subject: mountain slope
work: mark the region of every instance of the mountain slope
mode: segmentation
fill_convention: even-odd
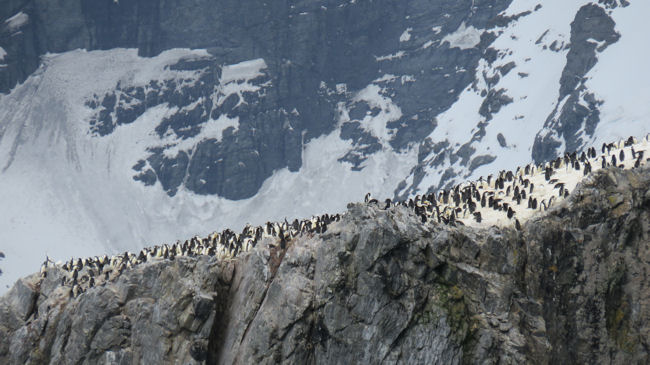
[[[20,276],[36,269],[46,254],[55,259],[137,249],[147,244],[167,242],[228,227],[342,211],[348,202],[358,200],[368,191],[379,197],[405,197],[531,162],[546,160],[564,152],[648,132],[649,76],[641,71],[650,49],[639,33],[649,6],[642,2],[610,1],[414,1],[400,7],[389,1],[314,1],[271,5],[261,1],[198,3],[197,8],[178,8],[150,0],[137,2],[103,2],[104,13],[71,4],[42,7],[37,1],[11,2],[2,8],[0,87],[8,93],[0,96],[0,203],[9,208],[0,211],[0,249],[6,256],[0,263],[0,291]]]

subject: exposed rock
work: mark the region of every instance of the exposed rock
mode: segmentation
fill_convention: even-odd
[[[435,117],[453,104],[463,89],[473,81],[473,74],[483,53],[496,36],[483,30],[497,26],[495,21],[513,0],[486,2],[458,2],[419,0],[399,4],[389,0],[355,1],[348,0],[271,2],[264,0],[193,0],[181,3],[156,0],[123,1],[99,0],[91,6],[84,1],[0,0],[0,46],[8,53],[0,70],[0,93],[7,92],[38,69],[41,55],[78,49],[103,50],[118,48],[137,48],[140,56],[151,57],[173,48],[206,49],[210,56],[199,60],[182,61],[168,69],[179,72],[179,78],[171,80],[152,80],[144,85],[125,79],[104,95],[88,95],[87,106],[95,111],[88,121],[88,128],[95,138],[105,137],[124,125],[130,124],[156,106],[179,107],[160,118],[154,131],[162,138],[159,147],[148,149],[149,156],[136,156],[133,165],[140,159],[149,161],[135,170],[132,178],[146,185],[160,184],[169,195],[175,195],[180,188],[202,195],[216,195],[232,200],[251,198],[276,170],[298,171],[302,165],[302,145],[337,128],[339,102],[349,103],[356,93],[388,74],[398,76],[395,80],[378,82],[395,105],[399,105],[403,117],[388,126],[391,140],[354,147],[343,159],[359,170],[368,157],[385,148],[400,150],[421,142],[435,127]],[[260,90],[229,96],[217,106],[221,66],[262,58],[268,67],[261,78],[250,81]],[[238,128],[225,131],[223,139],[209,138],[184,145],[184,151],[166,151],[170,144],[163,137],[167,132],[184,141],[197,135],[209,120],[218,120],[221,115],[237,120]],[[465,49],[440,44],[442,40],[462,25],[476,30],[481,42],[474,47]],[[30,20],[17,29],[3,27],[4,22],[21,11]],[[409,42],[399,42],[404,29],[411,29]],[[343,85],[348,92],[323,92]],[[364,110],[353,110],[352,119],[363,117]],[[501,27],[517,18],[499,20]],[[400,53],[405,57],[388,57]],[[457,72],[460,66],[468,72]]]
[[[583,132],[588,136],[592,136],[599,121],[600,114],[599,107],[602,101],[597,100],[586,88],[584,84],[587,72],[592,69],[597,62],[597,54],[602,52],[608,47],[620,39],[620,35],[615,29],[615,23],[606,10],[596,4],[589,4],[581,7],[571,25],[571,45],[567,57],[567,62],[561,76],[558,103],[553,111],[547,118],[544,129],[537,135],[533,146],[532,157],[538,163],[544,162],[556,157],[558,148],[562,145],[563,138],[566,151],[579,151],[584,147],[585,141],[580,137]],[[605,1],[611,6],[615,6],[616,1]],[[567,97],[566,102],[560,102]]]
[[[73,299],[59,284],[62,272],[52,268],[41,282],[38,274],[20,280],[0,301],[0,363],[14,364],[67,363],[337,363],[647,363],[650,334],[650,289],[648,285],[650,210],[650,170],[605,169],[588,178],[565,202],[524,224],[522,231],[492,227],[481,229],[424,224],[404,206],[381,211],[376,205],[351,204],[346,216],[323,234],[294,239],[283,252],[263,242],[252,251],[233,260],[220,262],[208,257],[186,257],[143,264],[124,272],[116,282],[93,288]]]

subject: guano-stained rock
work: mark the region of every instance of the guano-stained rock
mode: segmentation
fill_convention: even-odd
[[[0,301],[0,364],[80,363],[180,363],[184,364],[277,363],[430,363],[449,364],[472,363],[647,363],[650,332],[650,291],[648,287],[650,206],[650,170],[605,169],[586,179],[566,201],[525,223],[522,231],[494,227],[481,229],[424,224],[404,206],[381,211],[376,205],[352,204],[343,219],[321,235],[302,236],[288,243],[286,250],[275,249],[265,240],[252,251],[232,260],[220,262],[208,257],[183,257],[146,263],[124,272],[116,282],[92,288],[72,300],[59,283],[62,273],[53,267],[41,283],[38,273],[20,280]]]

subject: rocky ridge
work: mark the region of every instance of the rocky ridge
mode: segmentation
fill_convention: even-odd
[[[384,210],[373,204],[351,204],[346,214],[323,234],[304,235],[288,242],[285,249],[270,245],[271,240],[263,241],[251,251],[229,261],[203,256],[152,261],[125,271],[115,282],[91,289],[74,299],[58,284],[64,272],[52,267],[42,281],[39,273],[20,280],[0,302],[0,363],[277,363],[348,363],[352,361],[396,363],[542,363],[647,362],[650,333],[650,293],[648,282],[650,207],[650,170],[605,168],[587,177],[566,200],[524,222],[521,231],[506,227],[473,228],[424,223],[409,209],[399,206]]]

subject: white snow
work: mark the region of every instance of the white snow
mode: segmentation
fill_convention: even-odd
[[[396,59],[402,58],[405,54],[405,52],[400,50],[400,51],[397,52],[393,54],[382,56],[375,56],[376,61],[380,62],[381,61],[391,60]]]
[[[410,40],[411,38],[411,34],[410,32],[414,29],[410,27],[409,26],[400,36],[399,41],[402,42],[406,42]]]
[[[598,62],[586,76],[590,79],[585,83],[588,90],[595,93],[595,97],[605,102],[599,107],[600,113],[600,120],[595,133],[595,138],[590,142],[597,146],[611,139],[625,138],[630,135],[642,135],[650,131],[650,75],[647,71],[647,61],[650,57],[650,45],[639,30],[644,28],[648,22],[644,15],[650,13],[650,2],[630,2],[630,6],[623,8],[618,8],[611,14],[616,24],[616,29],[621,35],[619,41],[611,45],[598,55]]]
[[[217,105],[221,105],[230,94],[238,94],[239,98],[238,106],[245,102],[243,96],[243,92],[255,92],[260,91],[261,87],[252,83],[253,80],[264,75],[263,71],[268,67],[263,59],[255,59],[231,65],[227,65],[222,68],[222,74],[220,80],[220,93],[217,101]]]
[[[466,26],[464,21],[455,32],[447,35],[443,38],[441,43],[449,42],[451,48],[469,49],[474,47],[480,43],[480,39],[482,32],[482,30],[477,29],[472,26],[466,27]]]
[[[168,155],[189,150],[202,138],[220,138],[226,127],[238,128],[238,120],[222,116],[203,125],[199,136],[182,141],[170,131],[161,142],[154,129],[166,115],[177,110],[164,104],[149,109],[133,123],[117,127],[113,133],[104,137],[93,137],[88,131],[88,118],[93,111],[83,105],[87,97],[113,91],[118,80],[130,85],[145,85],[151,80],[193,80],[197,76],[195,71],[173,71],[168,67],[182,59],[206,57],[205,50],[169,50],[154,58],[139,58],[135,49],[117,49],[108,51],[76,51],[45,56],[43,66],[9,94],[0,97],[0,202],[11,209],[0,209],[0,250],[7,255],[0,263],[0,294],[19,277],[37,271],[47,254],[55,261],[76,257],[134,251],[144,246],[177,240],[226,228],[241,229],[245,223],[260,224],[268,220],[304,217],[314,214],[341,212],[349,201],[357,201],[368,191],[379,196],[390,196],[394,187],[417,161],[415,150],[397,153],[388,148],[369,157],[362,171],[352,171],[349,164],[336,161],[353,148],[350,141],[341,141],[339,130],[313,140],[304,147],[303,164],[299,172],[291,172],[286,168],[275,171],[253,198],[233,201],[213,196],[200,196],[181,188],[174,197],[169,197],[158,183],[150,188],[134,180],[132,167],[139,159],[148,157],[147,147],[169,144]],[[358,96],[382,108],[382,112],[364,124],[386,138],[385,122],[399,115],[399,108],[387,97],[379,95],[379,87],[374,86]],[[266,65],[262,59],[224,67],[221,86],[227,90],[231,84],[242,85],[259,76]],[[223,90],[217,90],[221,98]]]
[[[227,65],[222,68],[222,73],[220,81],[223,84],[238,80],[250,80],[265,75],[261,72],[268,67],[262,58],[246,61],[231,65]]]
[[[548,49],[544,50],[541,44],[535,44],[536,40],[548,29],[545,42],[550,44],[554,39],[567,39],[570,34],[570,25],[577,11],[586,2],[582,0],[565,1],[561,0],[548,0],[541,9],[510,24],[491,46],[499,51],[500,56],[491,66],[481,59],[475,76],[479,81],[476,90],[470,88],[463,91],[455,104],[437,117],[438,125],[429,137],[435,142],[448,141],[455,150],[469,141],[475,150],[474,156],[487,155],[497,157],[493,162],[482,166],[470,173],[467,166],[462,166],[459,161],[452,165],[448,158],[439,168],[429,168],[427,175],[420,184],[420,190],[425,191],[430,186],[438,186],[442,172],[451,167],[461,176],[453,181],[457,183],[469,179],[473,179],[506,169],[511,169],[530,162],[532,146],[536,135],[543,127],[547,117],[554,109],[559,93],[559,82],[566,60],[567,49],[557,52]],[[486,134],[480,142],[471,142],[472,135],[478,131],[477,122],[486,119],[478,113],[484,98],[479,94],[488,87],[483,76],[491,77],[497,72],[497,68],[513,61],[517,65],[494,86],[493,90],[506,89],[505,94],[513,99],[513,103],[503,106],[485,128]],[[527,10],[536,4],[519,0],[512,3],[511,7]],[[496,139],[499,132],[506,138],[507,146],[502,148]],[[528,73],[528,77],[519,77],[518,72]]]
[[[164,117],[178,110],[165,104],[152,108],[131,124],[119,126],[111,135],[99,138],[90,135],[87,122],[92,112],[83,104],[92,94],[102,95],[113,90],[118,81],[130,85],[146,85],[152,80],[175,79],[180,84],[196,80],[200,71],[172,71],[169,66],[180,60],[208,57],[206,50],[172,49],[152,58],[139,58],[135,49],[116,49],[108,51],[78,51],[45,55],[40,69],[6,95],[0,95],[0,203],[0,249],[7,257],[0,261],[0,294],[19,276],[37,271],[46,254],[56,260],[118,252],[209,233],[227,227],[239,230],[245,223],[260,224],[267,220],[288,219],[343,211],[348,201],[358,201],[367,191],[379,198],[391,197],[400,181],[413,182],[412,168],[419,163],[416,146],[397,154],[388,144],[394,132],[385,125],[402,117],[402,110],[385,90],[389,83],[415,81],[414,75],[378,74],[378,78],[357,93],[346,85],[321,83],[323,93],[348,95],[352,99],[338,104],[338,126],[350,119],[346,107],[348,101],[365,102],[381,111],[374,116],[366,114],[360,126],[378,138],[383,148],[363,162],[361,172],[338,160],[356,147],[349,140],[341,140],[339,128],[304,145],[302,169],[293,173],[286,168],[275,171],[253,198],[233,201],[211,196],[200,196],[181,188],[174,197],[169,197],[158,183],[151,188],[133,180],[133,164],[148,156],[148,147],[167,145],[166,156],[171,157],[184,150],[190,153],[198,142],[207,138],[221,139],[225,128],[239,128],[239,120],[222,115],[203,124],[199,135],[184,140],[170,130],[162,141],[153,130]],[[570,25],[578,9],[590,0],[546,0],[542,8],[498,30],[493,47],[499,51],[493,65],[481,60],[475,74],[477,88],[464,88],[457,102],[437,117],[437,128],[428,136],[434,143],[446,141],[454,151],[468,142],[475,151],[473,156],[490,155],[497,159],[471,172],[458,161],[452,164],[448,155],[440,167],[425,166],[426,175],[418,187],[421,192],[438,185],[443,172],[450,168],[460,175],[454,183],[530,163],[534,136],[544,128],[545,119],[558,104],[559,81],[568,51],[543,49],[554,42],[569,44]],[[650,130],[650,74],[645,72],[645,63],[650,57],[650,45],[639,30],[644,28],[643,14],[650,13],[650,4],[638,2],[611,11],[621,39],[598,54],[598,63],[587,75],[586,88],[602,101],[600,121],[590,145],[634,135],[641,136]],[[230,96],[247,92],[259,92],[266,85],[253,81],[269,71],[263,58],[224,66],[219,86],[213,95],[215,106]],[[480,92],[488,88],[485,78],[496,75],[498,68],[514,61],[516,67],[491,87],[504,90],[514,103],[502,107],[486,125],[482,141],[471,141],[483,117],[478,112],[484,100]],[[467,49],[478,45],[482,31],[464,24],[442,40],[452,47]],[[514,15],[534,8],[538,1],[515,0],[502,15]],[[406,56],[404,50],[375,58],[379,63]],[[496,135],[503,134],[508,144],[501,148]],[[534,43],[548,29],[541,45]],[[435,41],[428,41],[422,47],[431,47]],[[438,33],[442,28],[436,25],[431,31]]]
[[[108,51],[75,51],[44,56],[41,68],[7,95],[0,95],[0,201],[6,209],[0,210],[0,249],[7,257],[0,261],[0,293],[17,278],[37,270],[47,253],[55,260],[135,249],[144,245],[177,239],[220,226],[221,216],[209,213],[216,209],[184,192],[170,199],[159,186],[148,188],[132,179],[134,172],[131,168],[139,159],[147,156],[147,147],[161,143],[153,130],[166,114],[175,111],[164,105],[151,108],[132,124],[120,126],[111,135],[101,138],[90,136],[88,121],[92,111],[84,106],[86,98],[113,90],[118,81],[131,85],[145,85],[151,80],[174,78],[192,80],[196,71],[171,71],[168,66],[182,59],[201,58],[208,54],[203,50],[171,49],[153,58],[138,58],[136,49],[116,49]],[[222,128],[237,127],[239,121],[222,117],[206,122],[197,138],[221,138]],[[188,149],[195,140],[177,142],[176,150]],[[242,72],[230,78],[250,77],[252,73]]]
[[[392,135],[392,131],[385,127],[387,123],[393,121],[398,120],[402,115],[400,108],[388,97],[382,94],[382,90],[377,84],[370,84],[356,95],[352,101],[364,101],[368,103],[371,108],[378,108],[382,110],[375,116],[367,115],[360,121],[361,127],[379,139],[383,145],[387,145]]]
[[[172,133],[172,135],[166,135],[162,144],[169,146],[164,151],[164,155],[169,158],[173,158],[177,156],[180,151],[190,152],[199,142],[208,139],[214,139],[218,141],[221,141],[224,130],[230,127],[234,128],[236,130],[239,126],[239,117],[230,118],[225,114],[221,114],[217,120],[210,119],[202,125],[201,131],[194,137],[182,139]],[[160,145],[160,142],[159,142],[154,145]]]
[[[5,23],[9,29],[12,32],[25,25],[29,20],[29,16],[21,11],[6,20],[5,19]]]

